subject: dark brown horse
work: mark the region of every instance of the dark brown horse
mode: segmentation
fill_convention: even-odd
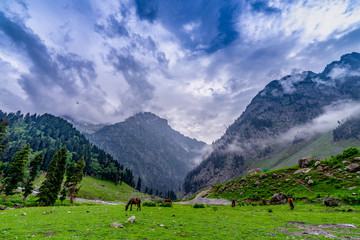
[[[288,200],[291,210],[294,210],[294,207],[293,198],[288,198]]]
[[[232,199],[232,207],[235,207],[236,201],[235,199]]]
[[[163,203],[164,202],[165,203],[166,202],[170,202],[172,206],[173,203],[171,199],[164,199]]]
[[[139,198],[132,198],[128,203],[125,208],[126,212],[128,210],[129,204],[130,206],[130,211],[132,211],[132,206],[133,204],[137,206],[137,211],[140,211],[141,209],[141,199]]]
[[[265,198],[262,198],[262,201],[263,205],[267,205],[267,202]]]

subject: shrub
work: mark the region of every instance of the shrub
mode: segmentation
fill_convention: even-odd
[[[158,206],[165,207],[172,207],[172,204],[169,202],[164,202],[162,203]]]
[[[360,196],[358,195],[353,196],[353,195],[348,194],[346,195],[342,197],[341,197],[343,202],[350,205],[360,205]]]
[[[273,212],[272,209],[268,209],[269,214],[270,213]]]
[[[156,207],[156,203],[152,202],[145,202],[141,205],[148,207]]]
[[[196,203],[193,205],[193,208],[205,208],[204,204],[200,204]]]
[[[346,158],[350,157],[358,153],[360,151],[356,148],[349,148],[345,150],[344,150],[342,155],[345,159]]]

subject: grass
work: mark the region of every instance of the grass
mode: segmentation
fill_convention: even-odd
[[[329,159],[320,161],[320,165],[324,170],[317,170],[313,163],[310,167],[311,171],[307,173],[301,173],[295,174],[295,171],[300,169],[297,165],[293,166],[247,176],[236,179],[226,183],[217,184],[212,187],[210,194],[210,198],[222,198],[230,200],[234,198],[238,200],[255,200],[259,201],[262,198],[269,200],[274,193],[281,192],[285,193],[288,197],[299,198],[307,198],[310,200],[319,200],[328,195],[343,199],[347,198],[354,193],[358,196],[360,196],[360,175],[356,172],[350,172],[346,170],[347,165],[343,163],[345,161],[350,162],[354,162],[354,157],[359,157],[360,153],[356,153],[355,155],[347,156],[345,150],[343,155],[340,154]],[[353,204],[360,204],[360,198],[354,199]],[[310,179],[314,182],[312,185],[307,184]],[[266,177],[260,177],[261,175]]]
[[[41,239],[45,238],[60,239],[286,239],[287,237],[295,239],[304,239],[301,237],[291,236],[281,231],[299,231],[299,229],[290,226],[286,223],[291,221],[304,222],[311,225],[332,223],[360,225],[360,217],[358,212],[345,212],[331,208],[332,212],[328,212],[326,208],[319,205],[312,205],[295,202],[295,210],[291,211],[287,205],[273,206],[251,206],[230,208],[230,206],[208,206],[196,210],[189,205],[174,204],[173,208],[143,207],[141,211],[124,212],[124,205],[111,206],[99,205],[88,205],[26,208],[0,211],[0,239]],[[347,230],[348,234],[331,229],[340,236],[359,237],[360,228]],[[114,222],[118,222],[123,224],[125,228],[114,228],[109,225]],[[327,239],[319,235],[307,235],[306,237],[312,239]],[[125,221],[131,216],[136,216],[135,223],[130,223]],[[53,208],[55,212],[43,216],[44,211],[50,212]],[[353,210],[360,211],[359,207],[352,207]],[[343,206],[345,210],[349,206]]]

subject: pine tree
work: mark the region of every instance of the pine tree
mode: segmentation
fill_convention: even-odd
[[[149,193],[149,195],[152,195],[153,193],[153,188],[150,188]]]
[[[26,201],[27,197],[27,196],[31,194],[33,189],[34,189],[33,185],[33,181],[34,181],[36,177],[40,166],[43,160],[44,156],[42,153],[40,153],[35,156],[35,157],[30,163],[30,171],[28,179],[27,179],[24,191],[24,196],[23,201]]]
[[[59,193],[61,189],[61,184],[62,184],[66,167],[66,162],[67,156],[66,148],[61,148],[54,156],[52,160],[49,165],[47,173],[44,181],[39,189],[38,198],[37,202],[42,206],[52,205],[55,203]]]
[[[0,119],[0,158],[2,154],[5,147],[7,143],[4,139],[5,137],[6,132],[6,128],[9,124],[9,122],[3,119]]]
[[[141,191],[141,179],[139,175],[136,187],[136,190]]]
[[[16,189],[19,182],[23,181],[24,174],[26,163],[29,160],[30,146],[28,143],[26,146],[14,155],[12,163],[11,163],[4,182],[4,188],[5,196],[3,200],[4,201],[6,201],[8,196],[14,194],[14,190]]]
[[[70,200],[70,204],[73,204],[73,201],[76,197],[76,195],[78,191],[79,190],[78,185],[81,181],[83,177],[83,172],[85,165],[84,157],[82,157],[76,164],[75,161],[72,161],[68,168],[66,172],[66,181],[65,181],[60,200],[64,200],[67,194],[69,194]]]

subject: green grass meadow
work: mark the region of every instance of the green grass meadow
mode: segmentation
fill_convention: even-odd
[[[75,206],[37,207],[24,208],[0,211],[0,239],[42,239],[46,238],[57,239],[287,239],[305,239],[305,238],[282,233],[284,229],[289,232],[301,230],[291,226],[286,222],[304,222],[309,225],[328,224],[355,224],[357,229],[330,229],[329,231],[339,237],[349,237],[360,238],[360,212],[346,212],[350,208],[355,211],[360,211],[360,206],[344,206],[337,208],[325,208],[318,203],[314,204],[295,202],[295,210],[291,211],[288,205],[254,206],[237,206],[233,209],[229,206],[205,206],[205,208],[194,208],[190,205],[175,204],[171,207],[142,207],[141,211],[124,211],[124,205],[89,205],[83,204]],[[307,235],[306,239],[328,239],[321,235]],[[114,228],[109,225],[114,222],[122,223],[125,228]],[[137,216],[134,223],[125,222],[130,216]],[[44,215],[45,211],[49,212],[54,209],[54,212]]]

